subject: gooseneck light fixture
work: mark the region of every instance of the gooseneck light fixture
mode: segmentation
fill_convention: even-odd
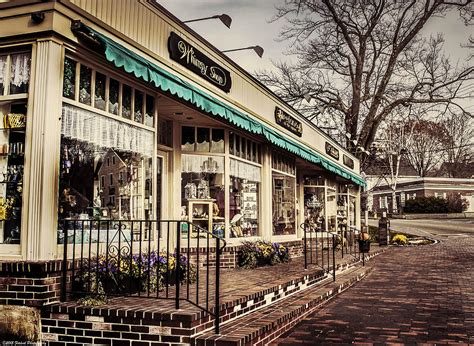
[[[233,49],[220,51],[223,53],[237,51],[243,50],[247,50],[251,49],[255,51],[257,55],[261,58],[263,56],[264,50],[261,46],[257,45],[255,46],[253,46],[242,48]]]
[[[232,21],[231,17],[229,15],[225,14],[220,14],[222,15],[216,15],[208,17],[201,18],[183,21],[183,23],[187,23],[205,20],[210,19],[218,19],[225,25],[229,28],[230,28]]]

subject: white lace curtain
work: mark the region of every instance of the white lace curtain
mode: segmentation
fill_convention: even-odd
[[[181,158],[182,173],[191,173],[189,172],[198,173],[224,173],[224,157],[220,156],[193,155],[192,155],[183,154]]]
[[[11,55],[11,75],[10,79],[12,84],[16,86],[20,86],[29,82],[30,73],[31,55],[30,53],[23,53]],[[0,56],[0,83],[4,85],[6,81],[7,69],[7,55],[3,55],[5,56]]]
[[[16,86],[20,86],[29,82],[30,72],[30,67],[31,57],[30,53],[22,53],[20,54],[16,54],[11,56],[12,60],[11,67],[11,83]]]
[[[248,181],[255,182],[260,182],[261,178],[261,173],[260,175],[261,170],[260,168],[242,161],[231,159],[230,162],[230,175],[236,177],[243,179],[247,179]]]
[[[104,148],[110,148],[130,152],[139,153],[148,157],[153,157],[153,132],[123,123],[89,111],[68,105],[63,105],[61,129],[61,134],[66,137],[94,144]]]
[[[7,56],[0,56],[0,84],[5,84],[6,72],[6,64]]]

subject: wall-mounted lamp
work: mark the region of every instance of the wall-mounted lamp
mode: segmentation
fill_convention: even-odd
[[[225,25],[229,28],[230,28],[232,21],[231,17],[229,15],[225,14],[220,14],[222,15],[216,15],[208,17],[201,18],[183,21],[183,23],[187,23],[205,20],[210,19],[218,19]]]
[[[35,12],[31,14],[31,19],[33,23],[37,25],[38,24],[42,23],[44,20],[45,16],[43,12]]]
[[[253,46],[242,48],[233,49],[220,51],[223,53],[237,51],[243,50],[247,50],[251,49],[255,51],[257,55],[261,58],[263,56],[264,50],[261,46],[257,45],[255,46]]]

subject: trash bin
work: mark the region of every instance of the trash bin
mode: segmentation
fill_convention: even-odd
[[[370,239],[369,234],[365,232],[361,232],[358,240],[359,248],[359,252],[362,253],[369,253],[370,251]]]
[[[384,246],[388,245],[389,237],[389,220],[386,216],[386,215],[385,211],[382,215],[381,219],[379,221],[378,236],[379,234],[379,244],[380,246]]]

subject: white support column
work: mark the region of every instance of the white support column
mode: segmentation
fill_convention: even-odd
[[[356,226],[355,226],[357,229],[361,229],[361,223],[362,225],[361,219],[362,215],[361,208],[361,200],[362,194],[361,190],[362,190],[360,186],[358,186],[357,191],[355,207],[356,222]],[[367,218],[368,212],[366,212],[364,214],[365,221],[364,223],[366,227],[367,225]]]
[[[33,78],[33,91],[30,95],[29,107],[31,107],[26,147],[25,178],[27,183],[24,203],[27,207],[24,216],[25,222],[23,226],[27,233],[23,245],[23,258],[30,260],[46,260],[56,258],[61,254],[57,254],[57,215],[58,183],[61,115],[62,62],[63,54],[62,46],[54,41],[39,41],[36,46],[36,55],[33,61],[35,74]]]
[[[273,234],[273,225],[272,220],[273,210],[272,201],[273,203],[272,192],[272,187],[273,183],[272,178],[272,168],[271,170],[272,161],[271,152],[267,146],[263,146],[262,167],[262,172],[261,195],[261,223],[259,227],[260,229],[260,236],[266,239],[270,239]]]

